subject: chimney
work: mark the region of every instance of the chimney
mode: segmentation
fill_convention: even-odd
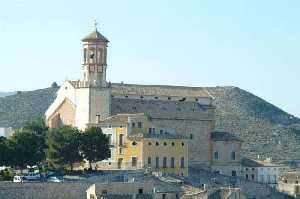
[[[97,114],[96,117],[96,122],[99,123],[101,122],[101,119],[100,114]]]

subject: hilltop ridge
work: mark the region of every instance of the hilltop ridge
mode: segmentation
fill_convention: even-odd
[[[300,159],[300,119],[288,113],[260,98],[242,89],[235,87],[207,87],[206,90],[215,98],[216,110],[216,130],[221,131],[227,131],[231,132],[244,141],[242,151],[247,157],[254,157],[258,154],[272,157],[273,159],[282,160]],[[6,127],[11,126],[16,128],[22,126],[26,121],[43,116],[47,108],[55,100],[57,88],[48,88],[31,91],[19,92],[13,95],[0,98],[0,127]]]

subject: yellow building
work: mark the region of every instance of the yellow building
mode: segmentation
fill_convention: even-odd
[[[134,170],[145,169],[152,172],[165,173],[170,173],[184,176],[188,175],[188,141],[184,136],[176,134],[177,133],[169,129],[161,129],[153,125],[150,119],[144,114],[120,114],[108,118],[94,125],[101,127],[103,133],[110,137],[111,151],[111,158],[97,163],[97,168],[105,170]]]

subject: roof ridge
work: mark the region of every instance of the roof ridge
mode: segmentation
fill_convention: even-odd
[[[132,84],[116,83],[112,83],[112,85],[120,86],[124,85],[122,86],[130,86],[134,87],[132,86],[148,87],[159,87],[172,88],[176,89],[174,88],[179,88],[194,89],[202,89],[206,90],[206,87],[202,87],[190,86],[186,86],[170,85],[166,85],[152,84],[154,85],[150,84]]]

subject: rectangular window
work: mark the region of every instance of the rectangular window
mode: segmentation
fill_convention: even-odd
[[[156,157],[156,163],[155,167],[158,168],[159,168],[159,157]]]
[[[150,135],[152,132],[152,128],[149,128],[148,131]]]
[[[138,190],[138,194],[143,194],[143,188],[139,188]]]
[[[118,169],[121,169],[122,168],[122,164],[123,158],[119,158],[118,161]]]
[[[251,176],[252,180],[254,180],[255,175],[253,173]]]
[[[160,134],[163,134],[163,130],[160,130]]]
[[[236,154],[237,153],[233,152],[231,154],[231,160],[236,160]]]
[[[155,134],[155,128],[152,128],[152,133]]]
[[[132,157],[132,167],[136,167],[137,165],[137,157]]]
[[[183,168],[186,166],[183,164],[185,164],[184,159],[184,157],[181,157],[180,162],[180,167]]]
[[[119,154],[123,155],[124,153],[124,152],[123,148],[119,148]]]
[[[175,168],[175,158],[173,157],[171,157],[171,168]]]
[[[216,152],[214,152],[214,159],[217,160],[219,159],[219,154],[216,150]]]
[[[151,164],[151,157],[148,157],[148,166],[151,166],[152,162]]]
[[[235,177],[237,176],[237,174],[235,170],[232,170],[232,176]]]
[[[167,168],[167,157],[163,157],[163,168]]]
[[[138,128],[142,128],[142,122],[138,122]]]
[[[120,134],[119,137],[119,145],[122,146],[124,145],[124,134]]]
[[[108,191],[107,190],[103,190],[102,193],[102,195],[107,195]]]
[[[133,122],[132,124],[132,128],[135,128],[135,123]]]

